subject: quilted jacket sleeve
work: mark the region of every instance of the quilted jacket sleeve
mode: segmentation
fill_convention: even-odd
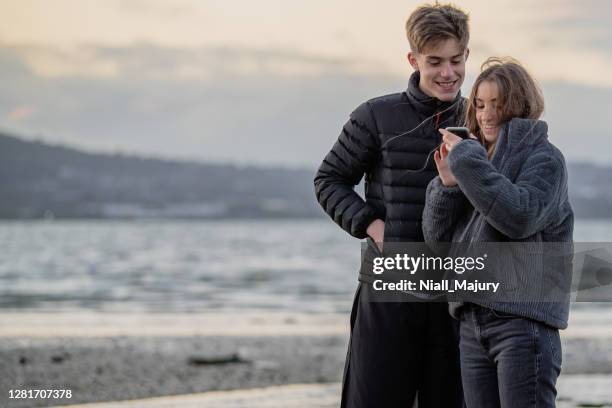
[[[362,199],[354,190],[354,186],[358,184],[364,174],[371,169],[379,158],[380,149],[377,128],[370,106],[367,101],[352,112],[348,121],[344,126],[336,142],[324,159],[317,172],[314,180],[315,194],[318,201],[328,215],[342,228],[354,237],[362,239],[367,236],[366,230],[370,223],[380,216],[372,205]]]

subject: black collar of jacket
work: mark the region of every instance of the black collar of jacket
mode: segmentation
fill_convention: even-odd
[[[447,102],[441,101],[424,93],[419,87],[420,75],[420,71],[415,71],[411,75],[406,93],[410,101],[418,110],[420,112],[427,115],[435,114],[437,112],[443,111],[455,103],[462,99],[460,90],[453,101]]]

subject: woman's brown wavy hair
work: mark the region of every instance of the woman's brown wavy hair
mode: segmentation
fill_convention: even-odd
[[[468,101],[468,107],[466,113],[466,126],[481,142],[491,155],[494,145],[489,146],[480,131],[476,117],[476,93],[480,84],[485,81],[492,81],[496,83],[498,88],[498,104],[500,125],[515,117],[534,119],[539,119],[544,110],[544,99],[540,87],[523,66],[516,60],[509,57],[504,58],[490,57],[482,64],[481,71],[472,88]]]

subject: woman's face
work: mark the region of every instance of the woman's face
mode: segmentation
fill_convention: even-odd
[[[499,99],[498,86],[494,81],[486,80],[479,84],[476,93],[476,117],[481,134],[485,138],[486,142],[493,144],[497,141],[500,128],[499,118],[500,114],[498,104]]]

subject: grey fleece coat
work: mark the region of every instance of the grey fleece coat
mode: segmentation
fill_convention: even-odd
[[[571,243],[573,235],[573,212],[568,199],[566,166],[562,153],[548,141],[546,122],[516,118],[502,125],[492,158],[488,159],[485,148],[475,140],[464,140],[455,145],[448,157],[449,165],[459,185],[452,187],[445,187],[438,176],[428,184],[423,220],[423,231],[426,242],[524,242],[534,243],[557,242]],[[567,298],[555,302],[540,300],[496,302],[478,301],[473,302],[499,311],[533,319],[561,329],[566,328],[569,310],[569,294],[571,282],[571,266],[553,271],[555,282],[567,291]],[[462,304],[457,302],[450,302],[451,314],[456,317]],[[539,269],[534,268],[532,275],[526,274],[527,278],[540,283]]]

